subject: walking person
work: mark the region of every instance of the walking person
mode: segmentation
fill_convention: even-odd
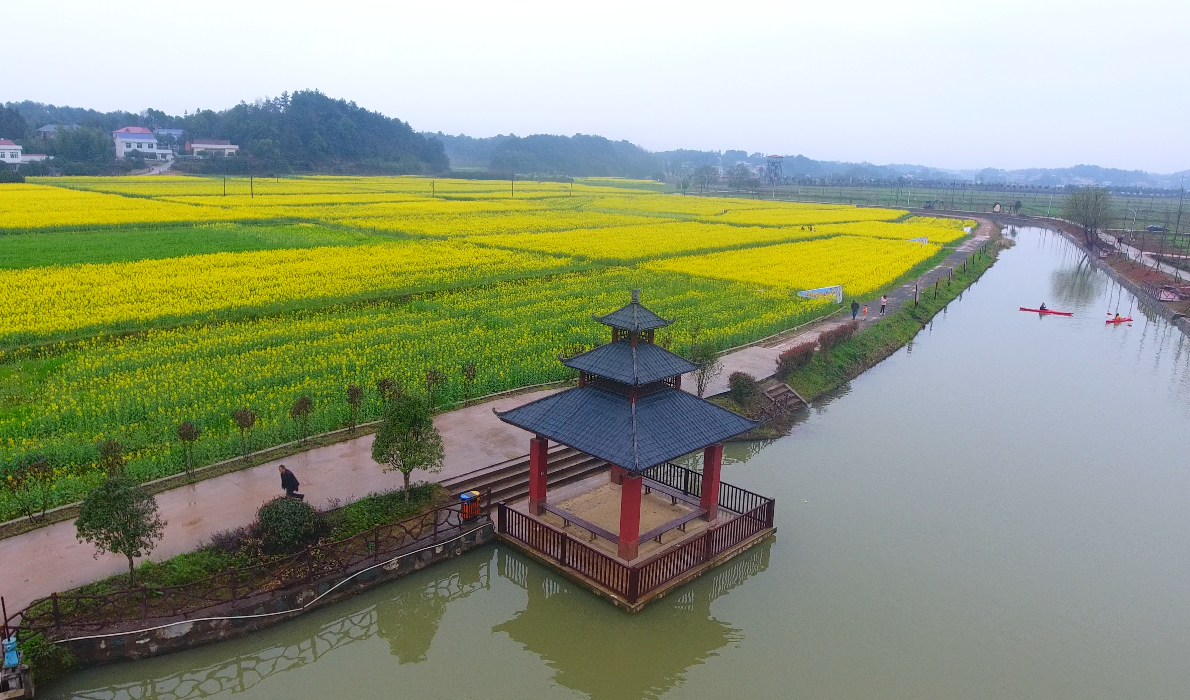
[[[851,304],[851,312],[854,321],[858,314],[860,307],[859,303],[854,299]]]
[[[296,498],[299,500],[304,500],[304,495],[296,492],[300,484],[294,473],[290,471],[283,464],[279,466],[279,472],[281,479],[281,484],[286,493],[286,497],[291,498]]]
[[[888,301],[887,295],[882,295],[880,299],[880,306],[879,313],[882,317],[886,312],[886,308]]]
[[[865,319],[867,318],[868,314],[868,304],[865,303],[863,306],[862,312]]]

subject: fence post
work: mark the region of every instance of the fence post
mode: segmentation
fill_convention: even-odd
[[[567,555],[569,536],[563,532],[559,548],[558,560],[561,565],[565,566],[567,561]]]
[[[147,619],[148,606],[147,593],[147,587],[143,586],[141,588],[141,606],[142,620]]]
[[[502,534],[507,531],[506,522],[506,508],[504,500],[497,503],[497,533]]]
[[[55,627],[61,626],[61,624],[58,600],[58,593],[54,591],[51,595],[52,611]]]
[[[237,594],[237,584],[238,584],[236,567],[233,566],[230,571],[231,598],[233,603],[237,602],[238,597]]]
[[[626,596],[630,604],[635,604],[639,598],[640,576],[640,569],[636,567],[630,567],[628,575],[628,588]]]

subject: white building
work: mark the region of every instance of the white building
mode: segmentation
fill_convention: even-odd
[[[195,156],[205,156],[220,153],[225,156],[230,156],[238,153],[238,145],[231,144],[229,140],[215,139],[195,139],[186,144],[187,150],[191,150]]]
[[[173,160],[173,151],[160,145],[155,136],[150,130],[144,127],[125,127],[113,132],[116,158],[126,158],[129,153],[138,151],[146,160]]]
[[[22,147],[7,139],[0,139],[0,163],[11,165],[19,165],[22,161]]]

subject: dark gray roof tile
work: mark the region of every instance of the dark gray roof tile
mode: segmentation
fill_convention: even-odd
[[[642,385],[690,372],[698,368],[696,364],[651,343],[641,342],[634,349],[627,339],[600,346],[590,351],[561,361],[568,367],[631,385]]]
[[[682,391],[668,389],[639,398],[634,404],[625,396],[592,387],[584,387],[564,391],[496,415],[504,421],[630,470],[641,471],[735,436],[755,427],[757,423]]]

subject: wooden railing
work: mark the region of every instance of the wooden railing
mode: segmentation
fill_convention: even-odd
[[[339,541],[310,546],[292,555],[241,569],[233,568],[192,583],[165,587],[141,587],[100,595],[53,595],[35,601],[12,618],[20,617],[20,628],[49,633],[53,639],[55,630],[68,628],[71,633],[112,629],[124,623],[184,619],[205,616],[221,605],[233,610],[244,599],[343,574],[350,574],[380,562],[418,544],[437,541],[440,535],[460,531],[490,511],[490,492],[483,492],[478,513],[472,508],[465,514],[459,502],[396,523],[381,525]]]
[[[497,532],[518,541],[539,554],[589,579],[634,604],[643,596],[679,578],[773,526],[775,513],[775,501],[732,485],[720,483],[720,508],[740,515],[711,528],[674,549],[656,554],[641,561],[627,564],[540,520],[508,507],[503,501],[497,505]],[[700,474],[676,465],[664,464],[647,471],[645,477],[692,495],[698,495],[688,487],[701,488]]]
[[[579,573],[606,588],[626,598],[630,597],[629,567],[601,551],[539,520],[508,507],[502,501],[497,508],[497,532],[508,536],[524,544],[537,553]]]

